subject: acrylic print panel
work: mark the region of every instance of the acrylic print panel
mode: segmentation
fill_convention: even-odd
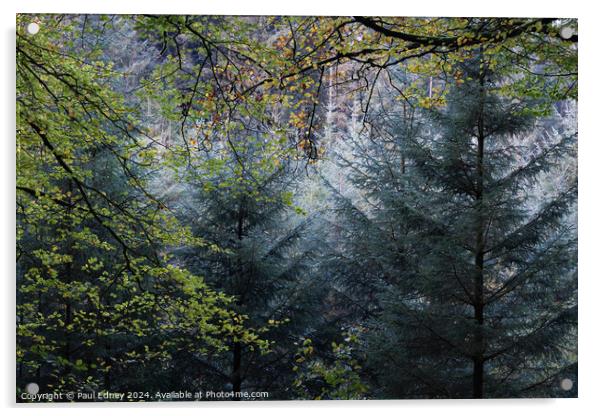
[[[94,15],[17,15],[17,322],[16,381],[18,402],[495,398],[577,397],[577,21],[563,18],[485,18]]]

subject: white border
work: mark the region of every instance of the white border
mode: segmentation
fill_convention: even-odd
[[[369,411],[381,414],[460,415],[501,415],[529,413],[552,415],[591,414],[602,406],[597,399],[602,371],[600,364],[600,298],[602,290],[598,259],[601,249],[598,245],[602,212],[600,206],[602,139],[597,121],[601,119],[600,62],[601,20],[593,5],[567,1],[528,2],[524,0],[485,1],[443,0],[414,2],[377,0],[349,0],[337,1],[315,0],[266,1],[252,0],[148,0],[142,1],[128,0],[81,1],[20,0],[13,3],[2,1],[2,89],[4,97],[0,100],[3,132],[0,154],[2,158],[0,188],[3,204],[0,262],[4,271],[1,290],[2,320],[1,346],[2,372],[0,379],[0,406],[7,408],[5,414],[64,415],[85,413],[90,415],[123,414],[140,411],[146,415],[185,414],[217,414],[258,415],[287,413],[287,415],[328,414],[362,415]],[[14,212],[15,182],[15,17],[16,12],[108,13],[212,14],[370,15],[429,16],[500,16],[579,17],[579,80],[580,84],[579,123],[580,134],[579,145],[579,270],[579,399],[551,400],[420,401],[325,402],[186,403],[125,405],[116,403],[91,406],[86,404],[29,406],[14,404],[15,352],[14,318],[15,295],[14,270],[15,225]]]

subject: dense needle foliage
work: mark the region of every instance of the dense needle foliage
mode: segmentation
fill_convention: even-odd
[[[570,19],[161,16],[18,15],[17,26],[17,400],[29,402],[27,383],[37,383],[41,393],[92,393],[78,400],[101,400],[99,392],[139,392],[122,400],[165,400],[169,391],[217,391],[231,393],[230,399],[254,398],[244,393],[267,392],[261,399],[572,397],[577,396],[577,24]],[[37,24],[38,33],[28,32],[29,23]]]

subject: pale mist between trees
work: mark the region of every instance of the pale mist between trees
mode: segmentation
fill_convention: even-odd
[[[557,18],[482,18],[87,15],[17,15],[17,302],[16,401],[286,400],[577,397],[577,20]]]

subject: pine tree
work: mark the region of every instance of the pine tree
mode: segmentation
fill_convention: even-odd
[[[576,229],[574,206],[577,186],[573,171],[555,192],[542,196],[541,187],[563,162],[572,163],[575,151],[576,132],[549,133],[546,140],[533,141],[533,132],[544,134],[531,110],[534,101],[502,98],[496,91],[506,80],[497,76],[482,58],[461,65],[465,80],[454,88],[443,111],[429,110],[418,131],[403,119],[393,139],[364,138],[364,149],[357,151],[351,177],[360,198],[339,198],[339,205],[348,220],[347,246],[363,272],[348,275],[378,288],[376,309],[381,311],[372,321],[369,348],[372,365],[386,397],[509,397],[537,395],[558,396],[559,376],[572,373],[576,359]]]
[[[282,161],[270,157],[274,150],[273,145],[261,135],[236,138],[234,134],[228,141],[224,140],[199,159],[197,165],[185,173],[186,180],[170,191],[181,203],[182,220],[190,224],[196,236],[210,244],[203,248],[183,247],[174,251],[177,260],[206,279],[211,286],[233,297],[236,312],[248,318],[248,324],[261,332],[261,337],[271,342],[271,353],[266,355],[234,339],[228,353],[214,356],[212,366],[205,362],[205,387],[211,389],[222,385],[236,393],[248,389],[270,391],[270,398],[290,398],[293,375],[291,361],[297,349],[296,344],[316,320],[315,314],[319,307],[321,282],[315,278],[314,260],[319,248],[311,237],[314,216],[295,206],[292,190],[296,189],[298,180],[293,174],[294,161]],[[193,358],[190,363],[199,362]]]

